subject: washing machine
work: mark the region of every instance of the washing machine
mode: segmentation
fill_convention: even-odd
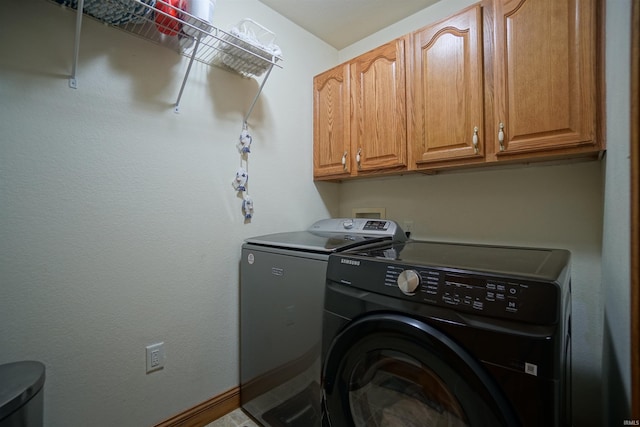
[[[409,241],[380,248],[339,253],[329,256],[324,307],[322,357],[323,426],[487,426],[557,427],[571,425],[571,334],[570,253],[565,250]]]
[[[243,410],[262,425],[278,427],[312,427],[320,424],[321,414],[320,384],[322,324],[323,305],[327,263],[330,254],[357,248],[371,248],[394,241],[406,241],[405,232],[393,221],[356,218],[337,218],[318,221],[303,231],[287,232],[249,238],[243,243],[240,270],[240,399]]]

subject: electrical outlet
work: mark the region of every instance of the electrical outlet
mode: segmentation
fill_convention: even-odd
[[[403,224],[403,228],[405,232],[412,232],[413,230],[414,221],[412,220],[404,220]]]
[[[146,372],[149,373],[163,368],[165,363],[165,358],[164,341],[159,343],[153,344],[146,347]]]

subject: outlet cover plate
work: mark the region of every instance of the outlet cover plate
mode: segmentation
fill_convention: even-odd
[[[164,368],[165,360],[165,355],[164,342],[161,342],[150,345],[146,347],[146,372],[148,373],[156,371]]]

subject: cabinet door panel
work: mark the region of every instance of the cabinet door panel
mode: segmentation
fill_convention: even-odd
[[[360,56],[351,62],[351,81],[353,117],[351,122],[352,130],[352,150],[355,156],[360,153],[358,171],[368,171],[402,167],[406,167],[406,106],[404,53],[405,49],[405,39],[399,39]]]
[[[596,144],[596,59],[594,2],[590,0],[496,0],[495,5],[496,27],[495,38],[496,126],[504,125],[504,143],[495,145],[498,155],[541,150],[569,148]]]
[[[430,162],[475,157],[481,159],[484,151],[483,136],[483,82],[481,20],[481,6],[474,6],[444,21],[432,25],[414,33],[413,46],[412,90],[409,99],[409,108],[412,119],[410,125],[411,167],[427,167]],[[473,145],[475,132],[477,144]]]
[[[349,69],[348,65],[341,65],[314,77],[314,176],[317,177],[346,174],[350,174],[350,104],[349,100],[350,90]],[[343,157],[345,161],[343,166]]]

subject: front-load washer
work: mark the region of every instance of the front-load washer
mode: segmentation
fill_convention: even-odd
[[[571,425],[570,254],[565,250],[490,246],[410,241],[371,250],[359,250],[331,255],[328,263],[323,328],[322,379],[324,426],[487,426],[555,427]]]
[[[327,261],[330,254],[354,248],[371,247],[393,241],[406,241],[406,235],[395,222],[386,220],[339,218],[318,221],[304,231],[288,232],[248,238],[243,245],[240,272],[240,399],[243,410],[263,425],[309,427],[320,425],[321,412],[320,369],[322,314]]]

